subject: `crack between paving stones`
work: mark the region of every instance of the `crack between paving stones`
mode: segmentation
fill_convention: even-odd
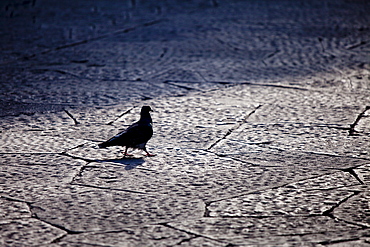
[[[78,246],[90,246],[107,247],[113,247],[110,245],[104,245],[100,244],[90,243],[80,241],[74,242],[76,241],[66,241],[69,243],[74,244],[78,244]],[[58,238],[51,242],[52,243],[57,243],[61,241],[64,237],[68,235],[67,233],[66,235],[60,238]]]
[[[358,186],[360,185],[356,184],[354,185],[345,185],[337,187],[321,188],[309,189],[303,190],[301,190],[305,192],[316,191],[327,191],[336,190],[347,189],[347,191],[354,192],[361,192],[361,191],[355,188]],[[348,189],[352,187],[353,187],[356,189],[350,190]]]
[[[84,143],[82,144],[80,144],[74,147],[67,149],[62,152],[61,151],[61,155],[63,155],[67,153],[68,151],[72,151],[73,150],[84,146],[86,144]]]
[[[68,235],[68,232],[67,232],[61,236],[56,238],[50,242],[50,244],[57,243],[61,241],[62,239]]]
[[[75,176],[73,176],[70,183],[68,184],[71,184],[71,186],[77,177],[82,177],[82,174],[83,172],[91,162],[88,163],[83,165],[82,165],[77,172]]]
[[[82,77],[78,75],[71,72],[59,69],[44,69],[47,71],[53,71],[61,74],[68,75],[69,75],[78,79],[87,79],[91,81],[92,79],[84,77]]]
[[[167,80],[168,81],[164,81],[163,83],[174,86],[180,88],[185,89],[189,91],[193,90],[196,91],[202,92],[206,92],[207,91],[203,90],[192,87],[181,85],[175,84],[177,83],[172,83],[171,81]]]
[[[348,169],[344,169],[341,171],[346,172],[353,176],[359,183],[363,185],[364,184],[365,184],[358,175],[353,168],[346,168]]]
[[[133,231],[128,229],[120,229],[122,230],[117,230],[99,231],[85,231],[78,233],[73,233],[76,234],[80,234],[89,233],[93,235],[101,234],[118,233],[122,233],[133,234]],[[74,243],[85,244],[93,246],[101,246],[105,247],[110,246],[112,245],[106,245],[96,244],[83,242],[77,241],[79,242],[71,241],[66,241],[69,243]],[[57,243],[61,241],[62,239],[68,235],[68,233],[64,235],[53,240],[51,243]],[[167,238],[162,238],[165,239]]]
[[[144,101],[151,100],[154,98],[145,95],[143,94],[137,94],[141,96],[141,101]]]
[[[362,229],[366,229],[370,228],[370,224],[358,222],[355,222],[337,217],[333,214],[334,210],[344,203],[348,201],[351,198],[359,195],[364,192],[362,191],[354,191],[353,194],[345,198],[339,202],[331,208],[330,209],[323,212],[323,215],[331,218],[335,220],[341,221],[354,226],[361,227]]]
[[[211,205],[212,202],[204,202],[203,200],[204,206],[204,212],[203,217],[209,218],[211,217],[210,215],[211,211],[207,208]]]
[[[333,219],[338,219],[333,215],[333,211],[337,208],[341,206],[342,204],[346,202],[351,198],[360,194],[362,192],[358,191],[354,191],[353,193],[340,201],[334,205],[329,209],[323,212],[322,215],[325,216],[329,217]]]
[[[175,83],[174,85],[178,85],[176,83],[180,83],[197,84],[205,84],[203,83],[212,84],[230,85],[240,85],[240,83],[235,82],[217,81],[210,81],[204,80],[203,82],[201,81],[194,81],[176,80],[166,80],[162,82],[165,83]],[[193,88],[191,87],[188,89],[192,90]]]
[[[366,106],[364,110],[357,116],[355,120],[350,126],[349,133],[348,135],[350,136],[354,136],[357,131],[356,132],[355,128],[361,119],[362,118],[363,118],[367,110],[368,111],[370,108],[370,106]]]
[[[179,243],[174,244],[174,246],[182,245],[183,243],[187,243],[194,239],[199,238],[199,236],[191,236],[193,237],[185,238],[183,239],[178,242]]]
[[[206,151],[208,151],[218,144],[221,141],[226,139],[231,133],[240,128],[243,124],[247,122],[247,119],[257,111],[263,105],[258,105],[257,107],[248,114],[245,117],[241,122],[237,123],[227,131],[227,133],[221,138],[217,140],[206,149]]]
[[[199,83],[218,84],[230,86],[247,85],[254,86],[273,87],[279,88],[290,89],[306,91],[319,91],[321,90],[310,89],[302,87],[278,84],[261,83],[243,82],[239,82],[219,81],[207,81],[203,82],[193,81],[170,80],[167,80],[163,82],[166,83],[176,86],[180,86],[176,84],[176,82],[181,83]],[[202,90],[190,87],[183,86],[181,85],[184,89],[191,90],[204,91]]]
[[[369,42],[367,41],[362,40],[361,42],[354,44],[346,46],[345,49],[350,50],[354,49],[367,44]]]
[[[260,83],[242,82],[241,83],[237,83],[237,84],[244,85],[258,86],[269,87],[273,87],[286,89],[290,89],[306,91],[317,91],[315,90],[309,89],[301,87],[286,85],[277,84],[261,83]]]
[[[67,150],[61,153],[57,153],[60,155],[63,155],[69,157],[73,159],[82,160],[89,163],[94,162],[96,162],[96,160],[86,158],[74,156],[70,154],[66,153],[71,150]],[[80,145],[84,145],[85,144],[81,144],[78,146],[74,148],[78,148]]]
[[[168,228],[178,231],[183,232],[187,234],[192,235],[196,237],[200,237],[204,238],[218,242],[223,243],[223,241],[203,235],[196,233],[186,230],[180,229],[170,225],[167,223],[160,223],[157,225],[161,225]]]
[[[135,107],[131,107],[131,108],[122,113],[117,117],[113,120],[107,123],[107,125],[111,125],[119,119],[125,115],[131,112]]]
[[[38,217],[37,213],[32,212],[32,209],[36,207],[32,206],[32,203],[29,203],[28,205],[32,214],[31,218],[37,219],[38,220],[46,224],[50,225],[63,231],[67,233],[68,234],[76,234],[85,233],[82,231],[74,231],[66,228],[60,225],[53,223],[49,222],[46,220],[44,220],[39,217]]]
[[[272,57],[281,51],[277,50],[274,52],[269,54],[264,58],[261,59],[261,63],[262,62],[264,66],[268,67],[268,66],[265,60],[266,60]]]
[[[210,216],[205,218],[222,219],[258,219],[277,218],[297,218],[308,217],[306,218],[313,217],[322,217],[322,214],[314,214],[300,215],[296,215],[283,214],[279,215],[237,215],[231,216],[233,215],[227,216]]]
[[[328,233],[329,232],[336,232],[334,231],[317,231],[319,232],[314,232],[300,233],[284,234],[277,234],[272,236],[278,236],[282,237],[287,236],[285,237],[294,236],[304,236],[311,235],[320,234],[324,234],[324,235]]]
[[[350,128],[349,127],[345,127],[338,124],[332,124],[314,123],[309,123],[295,122],[291,122],[287,121],[289,122],[278,122],[266,124],[259,124],[257,125],[262,127],[267,126],[275,126],[294,125],[299,125],[296,127],[300,128],[305,129],[303,128],[309,129],[313,127],[316,128],[325,128],[343,130],[347,130],[347,132]]]
[[[80,122],[78,122],[78,121],[69,111],[65,109],[64,111],[73,121],[76,126],[80,124]]]
[[[10,201],[19,202],[25,203],[28,207],[31,214],[32,214],[31,209],[30,211],[30,206],[33,202],[34,204],[34,202],[27,201],[22,199],[16,198],[9,196],[5,195],[1,195],[0,197]]]
[[[255,142],[247,142],[242,140],[228,139],[228,141],[240,143],[247,145],[264,145],[271,144],[275,141],[271,141]]]
[[[335,217],[336,220],[344,222],[348,224],[353,225],[359,227],[361,227],[361,229],[366,229],[370,228],[370,224],[363,223],[357,222],[355,222],[347,220],[337,217]]]

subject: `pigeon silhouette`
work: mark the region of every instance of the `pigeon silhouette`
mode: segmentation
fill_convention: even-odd
[[[124,158],[128,155],[128,148],[139,149],[144,150],[149,157],[155,155],[148,152],[146,148],[146,144],[151,138],[153,134],[152,121],[150,113],[152,110],[150,106],[142,106],[140,115],[141,116],[139,121],[133,124],[123,131],[106,141],[98,145],[100,149],[101,148],[105,148],[111,146],[121,146],[125,147]]]

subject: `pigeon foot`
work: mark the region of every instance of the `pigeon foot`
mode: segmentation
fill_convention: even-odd
[[[149,157],[153,157],[157,155],[155,154],[151,154],[148,152],[146,152],[146,156]]]
[[[122,152],[124,156],[124,157],[128,156],[131,157],[135,155],[131,154],[130,154],[126,152]]]

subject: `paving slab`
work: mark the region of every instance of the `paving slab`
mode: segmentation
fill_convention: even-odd
[[[367,165],[360,166],[355,169],[354,170],[357,175],[361,181],[365,184],[369,184],[370,183],[370,179],[369,175],[370,165],[367,164]]]
[[[365,187],[364,185],[360,190],[361,191],[356,193],[353,197],[349,198],[348,201],[334,210],[333,213],[334,215],[338,215],[340,218],[349,222],[353,222],[366,227],[369,227],[370,223],[369,220],[369,216],[370,212],[368,208],[369,200],[369,191],[368,193],[369,186]],[[358,211],[355,214],[354,211]]]
[[[42,199],[50,193],[50,187],[58,188],[58,186],[62,186],[70,183],[79,171],[80,169],[87,162],[80,160],[75,160],[64,156],[53,154],[25,154],[20,153],[16,154],[1,154],[1,178],[2,196],[5,196],[5,199],[13,199],[20,202],[33,202]]]
[[[177,229],[185,230],[220,241],[234,244],[238,246],[263,245],[282,245],[286,243],[290,245],[296,245],[313,242],[317,243],[330,239],[340,239],[345,232],[350,236],[354,233],[360,235],[366,235],[366,231],[356,232],[361,227],[355,226],[349,226],[342,222],[338,222],[332,219],[323,217],[293,217],[289,218],[281,217],[253,218],[205,218],[195,221],[188,221],[181,223],[171,223],[171,225]]]
[[[182,220],[188,218],[200,218],[204,211],[203,203],[199,200],[193,200],[186,198],[176,198],[142,193],[138,193],[128,190],[106,190],[74,186],[61,188],[55,191],[51,187],[49,196],[41,201],[32,204],[32,211],[39,219],[61,227],[73,232],[110,231],[119,230],[128,226],[135,226],[165,222],[171,220]]]
[[[10,199],[11,198],[5,198],[3,197],[0,199],[1,203],[0,210],[1,214],[1,218],[3,219],[22,218],[31,217],[31,212],[27,203]]]
[[[269,216],[278,215],[299,216],[322,215],[345,199],[355,196],[355,192],[341,189],[341,187],[348,187],[360,184],[349,174],[338,172],[335,174],[326,175],[315,178],[292,183],[276,188],[248,194],[244,196],[213,202],[208,207],[209,215],[214,217],[227,216]]]
[[[0,241],[2,246],[38,246],[42,244],[49,243],[65,234],[65,232],[57,228],[45,223],[32,218],[28,218],[26,219],[17,219],[1,220],[0,222],[1,228],[0,232],[2,237]]]
[[[114,246],[123,246],[127,247],[132,246],[174,246],[180,242],[192,239],[195,236],[178,230],[170,229],[161,225],[145,225],[147,226],[142,226],[130,228],[126,228],[118,231],[102,233],[86,233],[75,235],[70,235],[64,238],[63,241],[49,246],[87,246],[91,245]]]

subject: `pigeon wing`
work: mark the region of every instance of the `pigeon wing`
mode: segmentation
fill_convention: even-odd
[[[144,144],[152,137],[153,133],[152,127],[151,124],[141,124],[140,122],[136,122],[138,123],[135,123],[125,130],[119,133],[102,144],[101,146],[105,147],[110,146],[122,146],[135,147],[140,144]]]
[[[132,147],[137,147],[141,148],[141,146],[145,147],[146,142],[148,142],[151,137],[152,137],[153,133],[152,125],[149,123],[138,123],[137,125],[133,126],[126,130],[125,137],[125,138],[127,142],[127,146]]]

